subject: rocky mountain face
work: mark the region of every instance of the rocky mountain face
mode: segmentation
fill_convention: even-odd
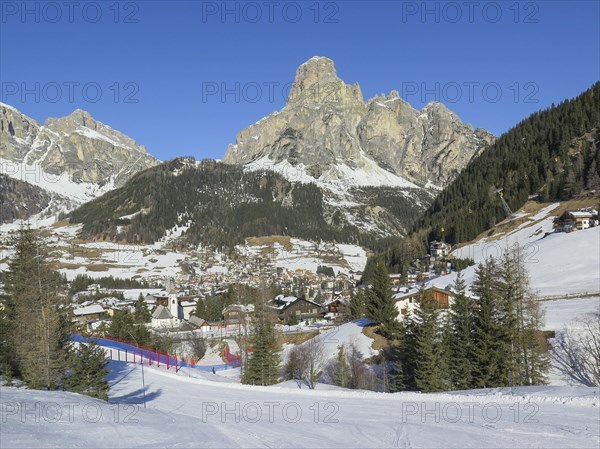
[[[440,187],[447,185],[482,148],[494,142],[495,137],[487,131],[465,124],[453,113],[440,103],[430,103],[419,111],[413,108],[394,91],[387,96],[377,97],[365,102],[359,86],[346,84],[337,76],[333,61],[323,57],[314,57],[299,67],[289,98],[285,107],[238,133],[236,144],[229,145],[223,161],[232,164],[250,164],[255,167],[270,166],[281,171],[291,165],[298,176],[307,176],[318,182],[340,182],[355,186],[373,185],[408,186],[433,184]]]
[[[40,187],[62,203],[64,209],[69,209],[73,206],[66,203],[81,204],[125,183],[135,173],[158,164],[157,160],[146,152],[144,147],[138,145],[129,137],[95,120],[89,113],[78,109],[68,116],[61,118],[49,118],[42,127],[35,121],[10,106],[0,103],[0,172],[11,177]]]

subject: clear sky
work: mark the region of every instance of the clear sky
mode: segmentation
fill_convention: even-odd
[[[1,0],[0,5],[0,99],[42,123],[47,117],[67,115],[77,108],[88,110],[95,118],[132,137],[162,161],[180,155],[220,158],[239,131],[275,110],[282,108],[297,67],[315,54],[334,59],[339,77],[349,83],[358,82],[366,99],[395,89],[417,109],[433,100],[444,103],[466,122],[500,135],[532,112],[579,94],[600,78],[600,10],[598,1],[472,2],[340,1],[312,2],[262,1],[250,2],[154,1],[26,2]]]

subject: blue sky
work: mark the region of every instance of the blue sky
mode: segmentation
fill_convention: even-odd
[[[441,101],[467,122],[499,135],[533,112],[580,93],[600,78],[600,1],[487,2],[409,2],[391,1],[285,2],[204,2],[198,1],[82,2],[68,7],[62,2],[0,2],[0,100],[43,122],[47,117],[67,115],[77,108],[88,110],[95,118],[129,135],[163,161],[179,155],[220,158],[240,130],[283,106],[297,67],[315,54],[334,59],[339,77],[349,83],[359,82],[365,99],[395,89],[417,109],[430,101]]]

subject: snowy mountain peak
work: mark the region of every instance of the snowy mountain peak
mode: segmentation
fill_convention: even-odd
[[[43,126],[9,105],[0,105],[0,166],[1,172],[15,179],[28,182],[49,192],[53,199],[65,198],[70,201],[55,201],[71,208],[75,204],[80,204],[123,184],[137,172],[155,165],[159,162],[149,154],[131,138],[94,119],[88,112],[78,109],[65,117],[47,119]]]

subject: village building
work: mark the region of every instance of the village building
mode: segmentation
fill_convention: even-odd
[[[429,248],[431,257],[435,259],[439,259],[447,257],[450,253],[451,249],[451,245],[442,241],[437,241],[433,240],[435,241],[430,242]]]
[[[162,305],[158,305],[152,314],[151,321],[151,327],[156,330],[167,329],[172,329],[176,328],[180,325],[181,321],[176,317],[172,314],[170,310]]]
[[[307,320],[312,320],[320,318],[325,314],[323,308],[320,304],[302,297],[299,298],[291,296],[287,297],[280,295],[272,301],[272,302],[275,309],[277,309],[279,318],[283,323],[289,323]]]
[[[93,304],[82,307],[77,308],[73,310],[73,320],[82,323],[86,323],[92,321],[98,320],[106,315],[105,309],[99,304]]]
[[[249,321],[250,317],[254,312],[254,305],[232,304],[234,305],[227,306],[223,311],[223,323],[226,328],[236,328],[241,330],[246,327]]]
[[[398,311],[398,320],[403,321],[406,316],[415,312],[418,302],[418,295],[421,289],[414,287],[410,288],[405,288],[393,296],[396,308]],[[430,287],[426,289],[430,291],[436,303],[437,308],[443,311],[448,310],[454,299],[454,293],[450,288],[444,289],[436,287]]]
[[[335,299],[325,304],[327,311],[324,318],[332,321],[335,323],[343,323],[349,321],[351,317],[349,302],[349,298],[338,298],[340,299]]]
[[[599,225],[599,219],[597,210],[593,209],[566,211],[559,217],[555,219],[553,224],[555,232],[570,232],[578,230],[582,230]]]

